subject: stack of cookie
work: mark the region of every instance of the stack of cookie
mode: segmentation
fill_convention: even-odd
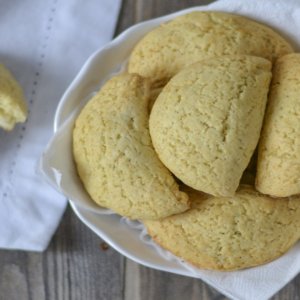
[[[129,59],[128,72],[112,77],[85,106],[76,121],[73,134],[73,153],[79,176],[87,192],[96,203],[129,218],[143,221],[150,235],[158,244],[192,264],[201,268],[218,270],[233,270],[255,266],[273,260],[287,251],[300,237],[300,176],[300,54],[295,54],[288,42],[270,28],[240,16],[217,12],[195,12],[179,17],[151,31],[134,48]]]

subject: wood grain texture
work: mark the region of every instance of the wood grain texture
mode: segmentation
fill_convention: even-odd
[[[68,207],[61,223],[48,249],[43,254],[20,251],[0,251],[0,300],[122,300],[221,300],[226,298],[208,285],[199,280],[154,270],[141,266],[125,258],[109,247],[98,237],[82,224]],[[169,13],[188,7],[205,4],[212,1],[180,0],[163,1],[159,0],[123,0],[123,3],[116,31],[116,35],[137,22]],[[275,296],[272,300],[292,300],[300,299],[300,274]]]
[[[61,223],[48,249],[43,254],[20,251],[0,251],[0,300],[40,300],[49,299],[53,300],[112,299],[123,299],[124,287],[124,258],[111,248],[104,247],[101,240],[83,224],[77,218],[68,206],[68,208]]]

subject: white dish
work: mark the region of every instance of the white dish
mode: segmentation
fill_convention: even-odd
[[[119,252],[125,256],[143,265],[160,270],[192,277],[200,278],[213,286],[228,297],[241,299],[243,292],[243,288],[237,288],[247,285],[248,289],[252,289],[252,295],[243,297],[245,299],[259,299],[263,289],[265,294],[270,296],[279,289],[300,271],[299,244],[286,254],[274,262],[256,268],[235,272],[219,272],[200,270],[194,268],[157,246],[148,238],[142,225],[128,221],[109,210],[97,207],[89,198],[79,182],[71,155],[71,134],[73,123],[77,113],[82,106],[99,87],[105,81],[123,68],[132,49],[138,40],[154,27],[179,15],[196,10],[220,10],[236,12],[258,20],[270,25],[277,30],[280,24],[276,22],[276,18],[266,18],[262,11],[256,14],[257,4],[250,5],[243,10],[240,6],[228,5],[228,1],[224,0],[204,7],[196,7],[138,24],[128,29],[102,49],[93,54],[88,60],[61,99],[55,115],[54,128],[56,134],[46,150],[41,160],[41,170],[48,181],[67,196],[75,213],[89,228]],[[255,289],[266,280],[275,286],[272,290],[261,286],[261,292]],[[283,278],[279,283],[274,270],[281,270]],[[293,31],[284,28],[284,35],[293,36]],[[265,6],[273,7],[273,2],[270,0],[265,2]]]

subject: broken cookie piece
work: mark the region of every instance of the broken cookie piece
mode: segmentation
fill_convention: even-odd
[[[0,127],[6,130],[12,130],[16,123],[23,122],[27,119],[27,107],[24,99],[23,92],[18,82],[14,78],[10,72],[0,63]]]

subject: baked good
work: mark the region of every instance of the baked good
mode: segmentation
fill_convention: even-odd
[[[4,65],[0,64],[0,127],[6,130],[12,130],[16,123],[23,122],[27,119],[27,106],[24,99],[22,88],[9,71]]]
[[[184,193],[179,191],[178,185],[170,173],[159,160],[152,146],[148,126],[149,83],[138,75],[130,74],[121,74],[109,80],[93,98],[82,110],[76,121],[73,134],[73,151],[78,173],[85,188],[93,200],[101,206],[109,208],[122,215],[134,219],[159,219],[177,213],[182,212],[189,208],[188,196]]]
[[[214,197],[194,191],[188,191],[192,204],[192,208],[186,212],[157,221],[145,221],[149,235],[160,245],[174,254],[199,268],[217,270],[234,270],[251,267],[269,262],[284,254],[300,237],[300,198],[281,199],[276,199],[260,194],[250,187],[242,185],[234,197]]]
[[[283,56],[279,59],[274,66],[273,76],[265,119],[259,146],[259,152],[256,179],[256,187],[260,192],[274,196],[285,197],[300,193],[300,53]]]
[[[217,196],[231,196],[235,193],[242,175],[248,164],[258,142],[266,104],[269,83],[271,76],[271,63],[264,58],[242,55],[214,58],[196,63],[182,70],[169,81],[158,97],[151,112],[149,124],[153,145],[160,159],[174,175],[187,185],[197,190]]]
[[[182,68],[195,62],[215,56],[245,54],[263,57],[272,61],[286,54],[293,52],[291,45],[272,29],[266,26],[241,16],[222,12],[214,12],[210,11],[206,12],[197,11],[180,16],[167,23],[165,23],[153,30],[140,40],[133,50],[129,60],[128,69],[130,73],[137,73],[150,79],[153,86],[162,86]]]

